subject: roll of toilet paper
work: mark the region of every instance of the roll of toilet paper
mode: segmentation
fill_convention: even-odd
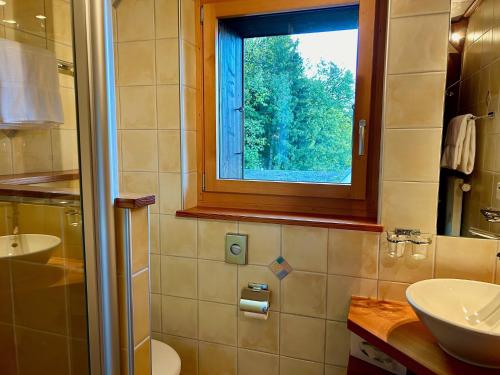
[[[240,308],[242,311],[254,313],[261,314],[267,313],[267,311],[269,308],[269,302],[267,301],[260,301],[244,299],[240,299]]]
[[[268,318],[268,312],[264,313],[266,314],[261,313],[245,312],[244,311],[244,316],[250,318],[262,320],[267,320]]]

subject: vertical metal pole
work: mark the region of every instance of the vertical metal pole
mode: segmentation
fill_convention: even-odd
[[[82,204],[83,208],[88,316],[90,362],[92,374],[103,374],[110,375],[119,374],[119,339],[117,287],[115,249],[114,202],[119,190],[118,177],[115,105],[111,2],[107,0],[73,0],[74,41],[78,113]]]

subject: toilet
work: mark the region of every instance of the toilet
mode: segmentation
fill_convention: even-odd
[[[181,361],[179,356],[175,350],[168,345],[162,342],[155,340],[151,340],[152,371],[152,375],[179,375],[181,368]]]

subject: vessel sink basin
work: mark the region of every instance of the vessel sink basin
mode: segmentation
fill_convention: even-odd
[[[21,234],[17,235],[0,236],[0,259],[10,259],[23,260],[43,263],[47,263],[55,250],[61,243],[61,239],[55,236],[40,234]]]
[[[450,355],[465,362],[483,367],[500,368],[500,285],[496,285],[482,282],[454,279],[432,279],[418,282],[407,288],[406,295],[408,301],[422,322],[436,338],[441,348]]]

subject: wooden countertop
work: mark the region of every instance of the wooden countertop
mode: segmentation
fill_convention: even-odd
[[[57,199],[72,200],[76,201],[80,200],[80,194],[79,189],[70,188],[39,186],[33,186],[33,184],[49,183],[53,182],[79,180],[79,170],[69,170],[67,171],[31,173],[6,175],[0,175],[0,196],[7,196],[31,198],[44,199]],[[132,208],[130,209],[145,207],[155,203],[155,195],[135,194],[121,193],[119,197],[115,199],[115,206],[121,208]]]
[[[0,184],[11,185],[20,185],[33,184],[54,182],[61,181],[78,180],[80,177],[79,170],[64,170],[62,171],[46,172],[26,173],[20,174],[0,175]]]
[[[439,347],[436,340],[428,330],[420,321],[408,303],[392,301],[382,301],[361,297],[352,297],[348,318],[347,327],[353,332],[395,359],[416,374],[450,374],[469,375],[500,374],[500,370],[487,369],[467,364],[448,355]]]

